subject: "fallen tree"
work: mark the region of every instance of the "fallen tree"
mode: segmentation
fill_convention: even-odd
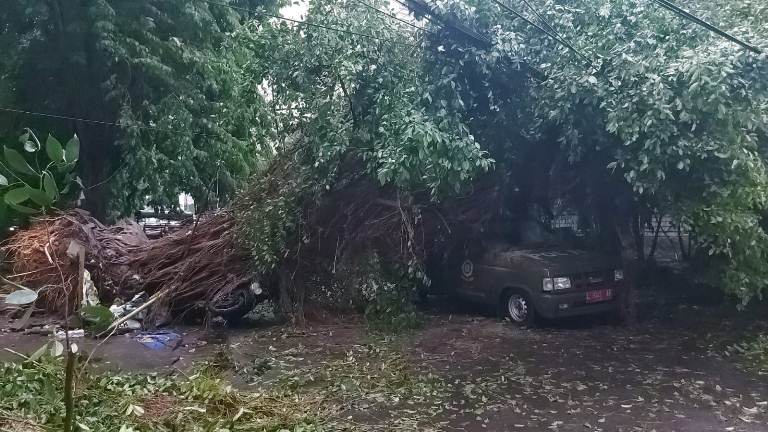
[[[358,269],[374,261],[379,272],[398,281],[425,281],[424,262],[460,230],[479,231],[490,219],[524,215],[534,209],[551,220],[559,207],[577,211],[580,223],[607,243],[622,244],[627,250],[652,214],[671,214],[679,227],[696,233],[696,250],[708,269],[716,269],[710,277],[745,302],[761,294],[767,285],[763,262],[768,250],[764,218],[768,201],[768,172],[764,160],[767,61],[688,24],[680,38],[672,38],[682,24],[666,12],[617,1],[603,8],[583,0],[578,8],[547,12],[554,28],[583,45],[632,55],[601,57],[598,70],[576,62],[562,63],[573,51],[545,33],[520,39],[529,30],[524,21],[512,20],[498,4],[486,2],[467,9],[465,2],[451,1],[431,14],[450,15],[450,22],[476,23],[483,45],[455,39],[455,30],[432,22],[428,34],[395,23],[358,3],[342,1],[313,3],[309,12],[319,26],[305,28],[245,26],[234,35],[235,42],[270,52],[270,62],[243,65],[254,83],[270,82],[275,153],[264,170],[253,176],[227,212],[201,218],[198,224],[167,238],[138,245],[106,247],[113,256],[94,245],[91,255],[116,292],[172,290],[163,308],[178,313],[255,280],[265,283],[284,312],[302,318],[306,300],[323,291],[342,292],[361,281]],[[378,37],[352,37],[328,31],[325,27],[341,28]],[[762,29],[750,24],[743,36],[764,41]],[[38,262],[42,262],[45,242],[38,227]],[[695,6],[719,18],[720,14],[698,1]],[[530,63],[541,67],[547,78],[531,73]],[[57,257],[67,248],[57,243]],[[604,28],[613,29],[609,37],[602,37]],[[639,17],[627,24],[625,16]]]
[[[67,252],[73,242],[85,247],[85,265],[98,289],[100,301],[108,306],[116,299],[127,301],[142,290],[150,295],[165,292],[151,308],[150,324],[160,324],[193,310],[205,312],[208,303],[236,289],[260,282],[285,314],[301,322],[307,310],[313,313],[326,308],[354,308],[360,305],[363,279],[381,277],[374,274],[361,274],[358,269],[382,273],[401,282],[428,283],[424,262],[434,251],[449,248],[451,237],[459,227],[481,229],[500,201],[492,181],[485,182],[490,189],[477,188],[473,194],[438,205],[426,195],[418,196],[378,185],[360,172],[339,182],[319,197],[310,193],[297,193],[296,188],[310,183],[296,182],[296,170],[290,158],[279,158],[242,193],[234,209],[204,215],[168,236],[153,240],[147,239],[140,226],[130,220],[106,227],[81,209],[36,219],[31,226],[10,238],[4,248],[12,263],[13,274],[8,276],[13,282],[36,289],[45,288],[41,293],[41,302],[52,312],[74,311],[80,299],[77,259]],[[262,249],[281,232],[280,242],[274,242],[274,250]],[[376,269],[368,266],[371,260],[376,260]]]

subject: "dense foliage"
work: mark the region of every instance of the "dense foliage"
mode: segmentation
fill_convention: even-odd
[[[275,121],[277,158],[272,169],[254,179],[238,203],[241,237],[251,249],[258,271],[269,270],[299,244],[320,242],[315,234],[300,228],[308,224],[312,208],[326,197],[366,178],[382,187],[425,196],[437,200],[467,187],[476,174],[489,169],[493,162],[461,120],[460,102],[450,80],[434,83],[423,63],[422,38],[418,30],[389,18],[358,1],[312,2],[307,17],[312,26],[294,26],[283,23],[270,27],[255,25],[243,29],[238,35],[240,45],[257,46],[256,51],[272,53],[266,74]],[[264,76],[260,64],[252,74],[259,79]]]
[[[632,230],[637,234],[653,215],[663,214],[692,239],[700,260],[713,270],[712,279],[745,302],[755,295],[760,296],[768,281],[768,272],[764,264],[768,239],[762,221],[767,199],[764,155],[768,93],[768,65],[764,55],[755,54],[652,3],[617,0],[606,2],[524,2],[510,5],[529,19],[524,21],[494,1],[410,2],[426,18],[423,31],[392,19],[359,2],[333,1],[313,2],[308,15],[309,22],[356,32],[357,36],[318,27],[251,27],[240,35],[251,43],[277,43],[268,72],[279,150],[294,155],[311,196],[318,198],[355,175],[368,175],[387,187],[417,195],[424,190],[437,201],[465,188],[495,161],[494,181],[504,193],[493,211],[511,218],[531,215],[552,219],[563,209],[578,212],[581,226],[604,235]],[[693,12],[757,46],[766,46],[766,34],[759,17],[766,6],[745,0],[721,9],[702,1],[688,5]],[[296,218],[278,217],[284,234],[302,223],[299,209],[286,211]],[[266,230],[254,229],[256,247],[272,244],[270,256],[279,256],[283,242],[271,243],[261,236]],[[263,214],[274,207],[274,200],[251,199],[251,214]],[[388,5],[373,3],[383,11]]]
[[[756,55],[652,4],[648,5],[631,2],[617,2],[592,9],[585,3],[579,15],[560,15],[557,21],[567,33],[587,35],[579,45],[590,48],[601,70],[592,80],[576,68],[554,75],[552,82],[542,94],[551,117],[568,126],[569,136],[576,138],[575,146],[587,157],[590,144],[577,142],[608,143],[618,163],[618,170],[632,186],[636,197],[658,210],[673,215],[697,235],[702,252],[718,258],[717,275],[725,288],[746,302],[752,295],[760,295],[768,283],[765,262],[768,240],[761,220],[766,207],[768,179],[763,155],[768,128],[768,64],[765,55]],[[755,45],[766,47],[768,36],[758,17],[765,13],[765,5],[747,1],[729,3],[728,7],[715,6],[708,2],[686,6]],[[581,133],[583,123],[599,121],[600,128],[593,133]],[[614,30],[611,38],[604,37],[606,27]],[[584,112],[597,114],[590,119],[583,117]],[[558,101],[559,110],[554,109],[553,101]]]
[[[436,71],[462,85],[466,118],[479,142],[491,149],[493,157],[505,163],[515,189],[523,190],[522,204],[538,204],[552,211],[554,201],[564,200],[602,230],[609,230],[643,214],[664,213],[695,236],[699,250],[714,270],[712,279],[746,302],[754,295],[760,296],[768,281],[765,262],[768,239],[762,219],[766,208],[766,169],[764,157],[768,124],[768,64],[765,54],[757,55],[653,3],[617,0],[608,2],[513,2],[512,7],[529,18],[527,23],[494,2],[450,1],[438,3],[437,9],[475,27],[494,42],[489,52],[453,45],[449,51],[454,57],[449,61],[435,54]],[[752,44],[765,47],[768,43],[763,20],[766,6],[759,2],[739,1],[724,7],[707,2],[688,2],[685,7]],[[499,91],[497,66],[504,55],[536,67],[547,79],[529,81],[525,94]],[[543,32],[549,24],[565,43]],[[518,131],[519,137],[501,131]],[[537,21],[540,30],[529,24]],[[464,67],[454,66],[457,59]]]
[[[451,81],[434,83],[423,65],[422,35],[417,30],[383,15],[357,1],[312,2],[308,16],[312,23],[346,31],[342,32],[315,27],[290,27],[282,23],[275,31],[274,50],[269,76],[272,104],[282,113],[276,116],[280,136],[300,135],[316,171],[329,178],[338,173],[340,165],[352,158],[361,162],[367,173],[380,181],[407,190],[425,189],[433,196],[437,197],[466,185],[478,169],[488,169],[490,162],[461,119]]]
[[[210,2],[121,1],[93,0],[62,9],[57,1],[13,2],[0,12],[0,41],[9,54],[0,61],[0,102],[34,110],[121,123],[120,128],[56,119],[41,122],[42,129],[76,131],[82,144],[81,172],[92,202],[126,214],[149,197],[168,205],[179,191],[191,192],[202,205],[214,190],[218,198],[230,197],[241,179],[257,173],[240,197],[238,238],[252,251],[257,272],[267,272],[288,259],[294,274],[305,259],[298,251],[312,247],[334,273],[342,236],[363,237],[352,216],[365,214],[363,226],[399,218],[403,236],[391,236],[412,267],[417,267],[416,227],[424,220],[422,209],[460,197],[488,195],[476,206],[483,222],[499,216],[512,220],[534,216],[550,221],[563,212],[577,213],[580,227],[609,244],[633,231],[638,256],[644,257],[641,232],[652,218],[664,215],[691,240],[692,258],[712,271],[711,278],[745,303],[768,287],[768,235],[764,218],[768,204],[768,175],[765,164],[768,122],[768,63],[765,55],[752,52],[654,3],[631,0],[577,1],[408,0],[407,4],[420,19],[413,26],[385,14],[393,8],[385,1],[329,0],[311,2],[304,25],[269,19],[237,7],[257,8],[266,4],[255,1],[229,1],[230,8]],[[767,47],[766,6],[757,0],[722,3],[686,2],[686,9],[757,47]],[[388,213],[366,213],[361,196],[390,206]],[[328,212],[351,201],[352,205],[335,213],[349,217],[343,224]]]
[[[259,18],[250,12],[201,1],[186,2],[158,0],[124,1],[103,0],[67,2],[56,0],[12,0],[0,12],[0,46],[5,54],[0,64],[0,106],[91,120],[87,122],[2,112],[5,130],[13,132],[21,126],[32,126],[43,133],[52,131],[56,136],[77,134],[83,147],[80,174],[87,189],[86,206],[101,218],[111,214],[129,214],[146,204],[147,196],[157,205],[174,206],[179,192],[189,192],[202,204],[208,203],[208,193],[224,199],[232,195],[238,181],[254,170],[263,154],[264,139],[270,130],[265,124],[263,101],[255,83],[243,78],[242,66],[259,58],[255,52],[229,44],[228,34],[236,30],[245,20]],[[258,9],[274,3],[227,0],[213,3]],[[98,122],[117,123],[119,127]]]

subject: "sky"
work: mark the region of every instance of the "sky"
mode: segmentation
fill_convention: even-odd
[[[308,10],[309,0],[295,0],[290,4],[280,9],[280,14],[283,16],[288,18],[300,20],[303,19],[306,12]]]
[[[310,0],[292,0],[291,4],[280,9],[280,14],[285,17],[298,20],[303,20],[307,12]],[[388,12],[392,12],[399,17],[405,19],[409,18],[409,14],[399,3],[390,0],[389,4],[390,6]],[[370,4],[371,2],[366,2]]]

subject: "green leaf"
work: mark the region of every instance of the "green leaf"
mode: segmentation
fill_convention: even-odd
[[[11,293],[6,297],[5,302],[6,304],[17,305],[23,305],[32,303],[36,301],[38,297],[38,292],[28,289],[21,289]]]
[[[43,187],[46,194],[53,203],[58,199],[59,195],[59,191],[55,180],[50,172],[46,171],[43,174]]]
[[[9,204],[18,204],[23,202],[30,198],[27,192],[27,187],[23,186],[25,187],[21,187],[14,189],[10,190],[4,194],[4,201]]]
[[[0,186],[8,186],[9,184],[7,177],[3,176],[5,175],[0,174]]]
[[[64,151],[60,142],[56,138],[51,135],[49,135],[46,141],[46,152],[51,161],[56,162],[64,162]]]
[[[12,209],[20,213],[27,214],[36,214],[40,213],[40,210],[25,206],[13,203],[8,203],[8,206]]]
[[[64,157],[65,161],[71,163],[79,159],[80,144],[79,139],[75,134],[72,139],[67,142]]]
[[[104,331],[111,325],[115,318],[112,312],[106,307],[102,305],[90,305],[81,307],[80,315],[83,321],[87,324],[88,328],[96,332]]]
[[[53,203],[53,200],[49,197],[47,193],[41,189],[37,189],[28,187],[27,186],[26,191],[29,197],[37,204],[44,207],[49,206]]]
[[[17,151],[8,147],[4,147],[4,155],[6,160],[12,169],[19,173],[23,174],[32,175],[38,175],[30,166],[22,155]]]
[[[49,347],[49,343],[46,343],[28,357],[28,361],[34,362],[38,360],[48,351]]]

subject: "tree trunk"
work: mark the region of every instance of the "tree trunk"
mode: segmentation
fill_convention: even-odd
[[[633,215],[631,227],[636,257],[636,260],[642,262],[645,260],[645,244],[644,240],[642,219],[640,213],[636,213]]]
[[[278,306],[281,313],[287,316],[292,312],[292,301],[290,295],[291,288],[290,283],[290,276],[286,270],[281,267],[278,271],[278,288],[279,286]]]
[[[85,199],[81,207],[87,210],[98,220],[104,222],[108,220],[108,213],[111,197],[109,181],[114,173],[114,158],[115,154],[114,143],[117,137],[113,129],[98,125],[86,125],[79,123],[75,128],[80,141],[80,158],[78,162],[78,171],[84,187],[83,194]]]
[[[662,216],[657,216],[657,223],[654,232],[654,237],[653,237],[647,258],[648,260],[652,260],[655,255],[656,250],[658,245],[658,241],[660,233],[662,222]]]
[[[627,324],[632,325],[637,322],[637,287],[641,262],[636,255],[637,252],[636,225],[637,218],[633,218],[631,226],[618,224],[615,231],[621,246],[621,255],[624,273],[626,287],[626,294],[618,299],[622,304],[623,314],[626,319]]]

